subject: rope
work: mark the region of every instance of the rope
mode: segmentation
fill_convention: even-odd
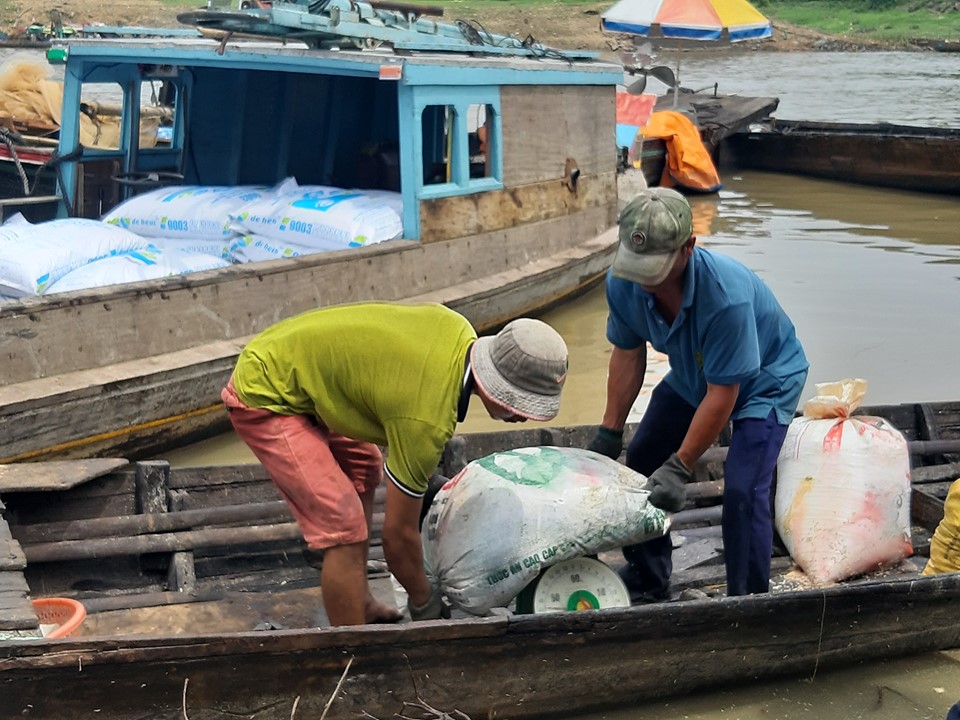
[[[22,142],[22,138],[16,133],[11,131],[6,128],[0,128],[0,139],[2,139],[8,150],[20,177],[23,189],[24,196],[28,196],[32,194],[29,181],[15,147],[15,142]]]
[[[472,45],[500,47],[509,47],[526,50],[529,54],[536,58],[552,58],[566,61],[572,63],[572,58],[557,50],[543,45],[530,34],[522,40],[514,36],[503,36],[498,40],[477,21],[457,19],[453,23],[467,42]]]

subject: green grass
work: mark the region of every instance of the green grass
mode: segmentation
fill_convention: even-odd
[[[843,1],[813,0],[767,0],[756,4],[761,10],[775,21],[779,20],[829,34],[891,42],[901,42],[920,39],[960,39],[960,12],[953,3],[933,2],[889,2],[885,0],[847,0]]]

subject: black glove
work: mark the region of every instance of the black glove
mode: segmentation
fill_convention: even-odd
[[[594,438],[588,445],[586,449],[608,457],[615,460],[619,458],[623,448],[623,430],[613,430],[604,426],[600,426]]]
[[[683,463],[675,452],[668,460],[649,477],[645,487],[650,493],[649,502],[656,507],[669,512],[677,512],[683,509],[686,499],[686,484],[692,479],[692,473]]]
[[[450,619],[450,609],[443,601],[441,590],[437,587],[431,588],[431,595],[423,605],[417,607],[408,600],[408,610],[412,621],[443,619]]]

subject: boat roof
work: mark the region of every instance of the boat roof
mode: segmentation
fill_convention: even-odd
[[[268,71],[348,75],[394,80],[406,85],[512,85],[615,85],[623,80],[622,65],[593,58],[566,56],[559,49],[542,56],[508,56],[461,52],[395,51],[387,46],[371,49],[314,49],[297,42],[262,41],[242,39],[225,41],[212,38],[173,38],[129,39],[96,38],[57,43],[47,52],[51,63],[86,66],[110,63],[132,63],[160,66],[191,66],[222,67]]]

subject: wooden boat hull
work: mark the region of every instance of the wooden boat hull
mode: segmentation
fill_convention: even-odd
[[[640,702],[778,676],[810,676],[831,667],[960,647],[960,572],[929,577],[895,571],[819,589],[779,590],[766,595],[670,602],[588,612],[495,617],[349,629],[319,628],[212,633],[182,631],[145,635],[95,635],[59,640],[5,640],[0,665],[0,716],[96,717],[217,718],[232,714],[277,719],[320,716],[331,699],[328,718],[388,717],[417,700],[448,712],[458,709],[473,717],[542,718],[633,706]],[[268,526],[283,530],[291,518],[283,512],[268,524],[265,518],[278,497],[261,467],[174,469],[164,481],[155,462],[137,466],[135,474],[120,461],[83,460],[74,479],[55,464],[28,464],[30,483],[0,476],[0,490],[12,539],[1,544],[6,524],[0,518],[0,598],[12,609],[28,589],[16,591],[16,578],[49,592],[79,597],[91,612],[203,599],[204,589],[142,593],[134,586],[168,575],[156,565],[158,555],[189,556],[194,579],[243,595],[267,588],[271,599],[317,572],[303,565],[296,533],[270,533],[271,542],[250,543]],[[960,402],[863,408],[862,413],[887,417],[910,439],[913,453],[915,546],[918,550],[941,518],[946,488],[959,473]],[[262,519],[232,526],[221,515],[207,532],[198,527],[158,554],[161,512],[144,519],[144,534],[91,538],[95,522],[134,523],[139,505],[165,492],[185,511],[261,504]],[[503,448],[542,444],[581,446],[595,428],[584,426],[458,436],[448,447],[440,471],[451,476],[469,459]],[[723,581],[722,562],[675,571],[673,583]],[[91,584],[85,577],[100,577],[104,590],[74,590]],[[705,459],[694,474],[714,472],[716,459]],[[270,569],[264,559],[268,550],[284,564]],[[214,533],[221,533],[216,554],[210,547]],[[370,550],[380,550],[376,534]]]
[[[881,124],[868,125],[779,121],[768,131],[730,135],[720,144],[721,167],[763,170],[798,174],[875,186],[936,193],[960,194],[960,131],[952,129],[928,128]]]
[[[502,716],[514,718],[555,717],[607,709],[733,683],[786,675],[806,675],[854,663],[960,646],[960,574],[801,592],[783,596],[754,596],[580,613],[426,623],[402,627],[365,627],[361,629],[254,632],[229,636],[116,638],[7,643],[0,664],[0,714],[13,717],[25,711],[48,718],[84,717],[95,712],[98,718],[142,717],[207,719],[236,714],[264,719],[320,716],[343,674],[347,676],[326,716],[332,719],[356,718],[362,711],[382,719],[402,710],[402,702],[422,700],[447,712],[455,708],[475,718]]]
[[[614,134],[616,82],[623,76],[617,65],[591,60],[406,53],[398,57],[344,49],[328,50],[235,41],[171,40],[89,40],[65,53],[64,97],[77,104],[88,89],[86,78],[113,78],[121,87],[159,72],[176,129],[161,147],[79,154],[79,108],[65,108],[59,148],[64,191],[60,210],[97,218],[133,191],[117,176],[121,168],[136,167],[149,179],[151,170],[183,169],[183,185],[272,185],[288,176],[303,184],[399,192],[404,240],[97,289],[47,295],[0,303],[0,355],[3,359],[3,383],[0,387],[0,462],[117,455],[136,459],[225,429],[219,394],[245,341],[280,319],[321,306],[374,300],[442,302],[463,313],[482,332],[572,297],[600,279],[613,258],[618,200],[615,156],[601,140]],[[468,122],[487,112],[491,121],[489,159],[474,164]],[[121,113],[124,132],[138,133],[136,113]],[[544,116],[553,119],[556,132],[536,133]],[[293,97],[328,97],[339,101],[293,102]],[[450,96],[450,77],[461,90]]]
[[[960,41],[938,40],[933,45],[934,50],[941,52],[960,52]]]
[[[615,251],[615,229],[593,235],[599,228],[573,220],[566,223],[566,233],[589,227],[588,241],[555,241],[552,254],[542,252],[544,241],[529,235],[542,249],[529,251],[534,260],[497,273],[493,266],[524,251],[526,243],[515,240],[498,259],[492,251],[486,262],[476,255],[469,262],[470,242],[420,243],[398,241],[364,249],[208,272],[97,291],[84,291],[28,300],[10,309],[0,307],[1,347],[9,361],[24,367],[42,357],[51,376],[0,386],[0,463],[70,457],[144,457],[224,431],[229,426],[219,398],[241,349],[251,333],[277,319],[327,304],[379,299],[441,302],[464,314],[481,330],[493,329],[520,315],[536,312],[581,293],[603,278]],[[111,356],[139,357],[143,358],[110,363]],[[93,368],[72,370],[68,364],[80,362]],[[481,277],[471,277],[470,270],[482,269]]]

